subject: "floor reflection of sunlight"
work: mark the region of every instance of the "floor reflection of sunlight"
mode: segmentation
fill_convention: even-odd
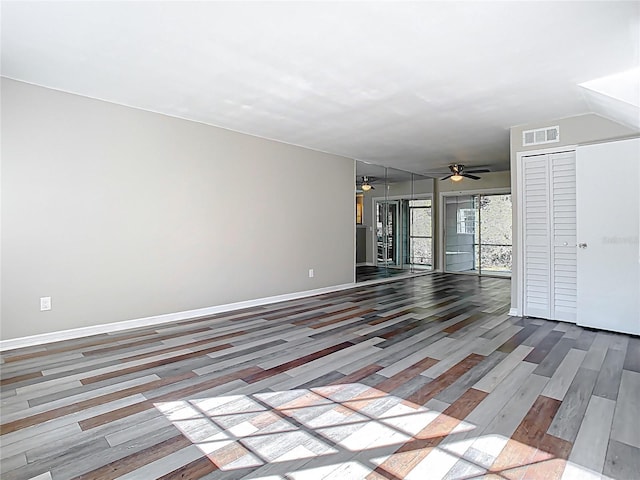
[[[519,478],[524,475],[545,478],[544,472],[564,472],[563,480],[605,478],[544,452],[499,435],[473,433],[475,425],[449,417],[441,412],[412,404],[400,398],[358,383],[294,390],[156,403],[157,408],[222,471],[245,469],[250,478],[288,478],[308,480],[314,478],[364,478],[376,469],[406,479],[471,478],[495,474],[497,478]]]
[[[267,392],[250,395],[241,395],[159,403],[155,406],[190,440],[222,470],[229,470],[340,455],[339,465],[333,462],[301,468],[308,474],[334,471],[352,475],[364,469],[369,472],[376,466],[368,460],[364,466],[358,454],[370,450],[386,448],[385,453],[390,454],[399,446],[409,441],[442,413],[422,407],[405,405],[402,399],[360,384],[349,384],[278,392]]]

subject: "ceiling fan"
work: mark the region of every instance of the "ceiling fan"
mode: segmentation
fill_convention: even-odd
[[[469,178],[475,180],[482,178],[471,174],[476,173],[483,173],[490,172],[490,169],[485,169],[465,170],[464,164],[453,164],[448,166],[452,174],[447,175],[439,180],[443,180],[450,179],[455,182],[461,181],[464,177]]]
[[[375,188],[372,184],[376,179],[376,177],[362,176],[362,181],[359,185],[360,189],[364,191],[365,192],[370,190],[374,190]]]

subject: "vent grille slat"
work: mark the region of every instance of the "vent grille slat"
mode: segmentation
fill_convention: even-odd
[[[523,146],[539,145],[541,144],[556,143],[560,141],[559,126],[554,126],[550,127],[546,127],[538,129],[523,131]]]

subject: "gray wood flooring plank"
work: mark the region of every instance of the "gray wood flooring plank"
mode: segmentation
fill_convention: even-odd
[[[592,394],[605,398],[616,400],[619,388],[625,356],[625,352],[609,348],[602,365]]]
[[[522,326],[515,325],[511,325],[495,337],[490,339],[483,338],[482,340],[486,340],[483,345],[478,344],[474,352],[483,355],[488,355],[508,340],[514,335],[523,330]]]
[[[192,445],[148,464],[118,478],[121,480],[130,480],[153,479],[158,478],[169,473],[178,468],[205,455],[199,447]]]
[[[612,337],[610,347],[615,350],[619,350],[626,353],[627,347],[629,342],[630,336],[628,335],[616,333],[607,333]]]
[[[629,339],[629,343],[628,345],[624,363],[623,368],[626,370],[630,370],[635,372],[640,373],[640,338],[634,337]]]
[[[601,368],[607,353],[608,349],[607,345],[601,345],[594,341],[594,342],[587,352],[584,360],[582,366],[583,368],[588,369],[599,372]],[[598,338],[596,336],[596,341]]]
[[[28,402],[20,397],[20,399],[15,401],[9,402],[2,402],[0,409],[2,411],[3,415],[7,415],[14,414],[21,411],[28,409],[30,406]]]
[[[603,471],[616,402],[608,399],[593,395],[590,400],[571,452],[569,459],[570,461],[599,473]]]
[[[544,388],[548,381],[547,377],[531,374],[527,378],[524,384],[514,393],[513,397],[509,398],[506,404],[488,424],[483,431],[484,434],[495,434],[510,437],[518,426]]]
[[[508,373],[492,392],[480,402],[476,408],[465,418],[465,421],[480,426],[486,426],[494,419],[507,403],[514,395],[525,383],[537,366],[537,365],[526,362],[520,362],[512,371]],[[472,434],[477,435],[478,431]]]
[[[382,350],[376,346],[384,340],[380,338],[375,337],[365,341],[332,353],[306,363],[288,370],[288,373],[293,376],[298,376],[316,372],[321,375],[339,367],[341,365],[350,363],[352,357],[356,357],[363,355],[380,352]]]
[[[640,373],[624,370],[622,374],[611,433],[611,438],[616,441],[625,443],[636,448],[640,448]]]
[[[65,352],[64,354],[40,357],[29,360],[6,364],[2,365],[2,373],[8,377],[15,376],[18,371],[21,375],[22,374],[34,371],[40,371],[53,365],[62,364],[85,359],[81,352]]]
[[[533,349],[533,347],[529,346],[519,345],[510,353],[497,365],[482,378],[475,383],[474,388],[490,393],[512,372]]]
[[[103,388],[129,381],[136,381],[141,378],[149,377],[148,372],[143,371],[141,372],[132,372],[128,374],[121,375],[85,385],[78,381],[70,383],[64,391],[57,388],[53,392],[49,393],[42,392],[42,394],[28,400],[30,407],[36,407],[40,405],[57,401],[65,398],[97,391]],[[156,378],[161,378],[154,374],[151,375]]]
[[[598,372],[580,367],[575,376],[548,430],[548,433],[555,436],[568,441],[573,442],[576,437],[589,401],[593,391],[598,374]]]
[[[569,331],[572,325],[573,324],[571,324],[567,322],[561,322],[552,330],[557,331],[565,332]]]
[[[465,373],[456,381],[435,397],[446,403],[453,403],[479,380],[484,377],[487,372],[491,370],[507,356],[504,352],[495,351],[489,356],[472,369]]]
[[[475,353],[478,345],[482,346],[482,343],[486,342],[486,339],[477,338],[475,339],[471,339],[464,341],[462,340],[456,344],[454,350],[450,352],[447,356],[436,364],[421,373],[421,375],[427,376],[432,378],[436,378],[444,373],[472,353]]]
[[[57,467],[76,464],[87,457],[94,457],[99,456],[101,452],[108,450],[108,444],[104,438],[98,438],[90,442],[83,444],[74,446],[67,450],[61,455],[54,458],[46,462],[38,462],[30,463],[13,471],[3,475],[3,480],[15,480],[40,474],[45,471],[51,471],[53,478],[70,478],[72,477],[56,476],[53,471]]]
[[[37,441],[41,444],[46,445],[54,445],[62,439],[66,438],[71,435],[82,431],[77,423],[59,427],[55,426],[47,430],[41,428],[37,437]],[[0,455],[3,463],[5,458],[17,455],[21,453],[26,454],[26,451],[34,446],[34,438],[30,436],[24,436],[12,442],[7,442],[4,435],[1,439]]]
[[[484,327],[488,330],[483,332],[481,336],[489,340],[495,338],[499,334],[503,332],[507,329],[513,326],[513,324],[509,317],[505,315],[506,316],[494,317],[493,321],[487,322]]]
[[[297,347],[304,345],[309,346],[314,341],[305,337],[302,337],[295,340],[286,342],[284,345],[280,344],[254,350],[250,348],[248,353],[238,347],[233,347],[229,349],[229,358],[219,357],[212,359],[207,365],[193,369],[195,374],[202,375],[219,371],[232,366],[236,366],[245,362],[258,360],[274,354],[278,354],[284,350],[288,351]],[[234,348],[239,348],[234,352],[230,352]]]
[[[79,428],[76,422],[98,415],[110,412],[114,410],[140,402],[145,399],[142,395],[138,394],[133,396],[113,401],[83,410],[79,412],[69,414],[9,433],[3,435],[3,449],[6,441],[7,444],[17,442],[26,439],[32,439],[40,437],[42,434],[53,430],[57,430],[68,425]]]
[[[571,339],[567,339],[562,337],[552,348],[543,360],[540,362],[538,367],[534,373],[541,376],[552,377],[559,365],[564,359],[569,351],[573,348],[575,341]]]
[[[275,385],[271,388],[282,389],[294,388],[319,376],[333,371],[341,365],[349,363],[349,355],[356,355],[360,353],[367,354],[376,352],[381,350],[374,345],[379,343],[380,339],[373,339],[339,351],[290,370],[286,373],[293,377]]]
[[[522,343],[523,345],[535,347],[546,337],[550,334],[558,323],[559,322],[540,320],[540,327],[532,334],[526,339]],[[531,323],[535,323],[535,319],[534,321]]]
[[[582,334],[584,330],[580,327],[574,324],[571,324],[570,327],[562,338],[568,339],[572,339],[576,340],[579,339]]]
[[[611,439],[609,444],[603,473],[612,478],[622,480],[636,480],[640,471],[640,449],[636,447]]]
[[[124,389],[145,384],[158,380],[158,377],[154,375],[150,375],[136,379],[114,384],[94,390],[65,397],[43,404],[28,408],[24,410],[5,415],[3,414],[3,422],[9,422],[52,410],[58,408],[70,405],[74,403],[94,398],[103,395],[120,391]]]
[[[0,474],[12,471],[27,464],[27,459],[25,453],[20,453],[15,455],[2,459],[2,463],[0,465]]]
[[[575,328],[580,332],[577,336],[576,341],[575,348],[581,350],[588,351],[591,347],[595,340],[596,336],[596,332],[592,331],[586,330],[581,327],[576,326]]]
[[[587,353],[583,350],[571,349],[566,355],[556,370],[543,391],[542,395],[559,400],[563,400],[581,365]]]

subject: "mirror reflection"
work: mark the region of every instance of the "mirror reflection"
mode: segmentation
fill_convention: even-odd
[[[393,276],[421,274],[433,269],[433,179],[400,170],[373,165],[362,162],[356,162],[356,281],[360,282],[388,278]]]

